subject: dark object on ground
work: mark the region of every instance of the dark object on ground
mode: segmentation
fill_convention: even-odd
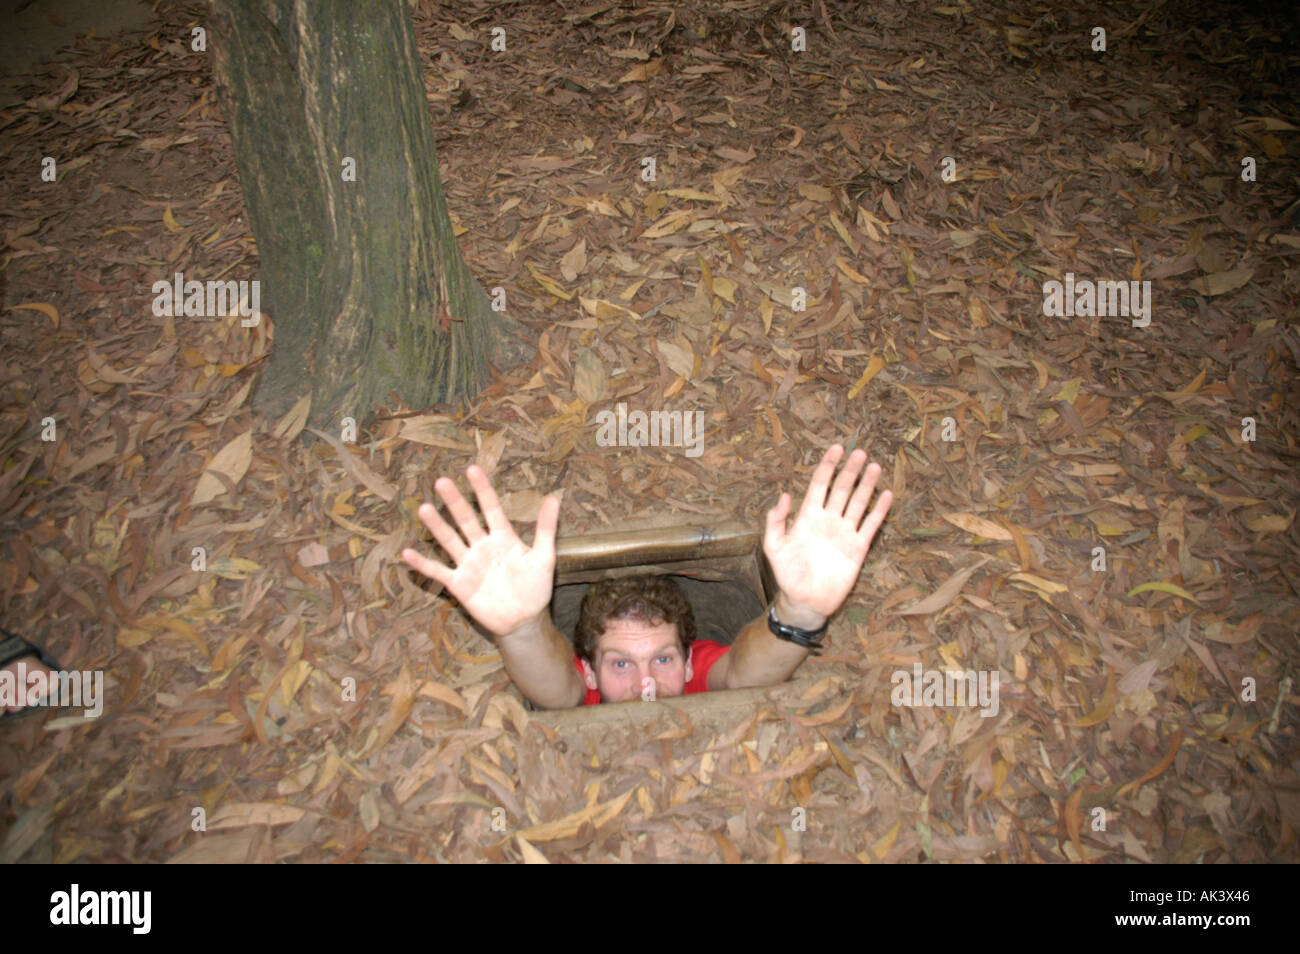
[[[0,631],[5,637],[0,643],[0,668],[26,657],[34,657],[51,670],[61,670],[61,664],[47,653],[44,649],[1,627]],[[43,710],[43,706],[33,705],[12,713],[0,711],[0,722],[11,721]]]

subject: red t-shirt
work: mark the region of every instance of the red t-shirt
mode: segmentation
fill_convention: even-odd
[[[708,691],[708,675],[714,663],[729,651],[731,647],[711,640],[697,640],[691,644],[691,661],[693,668],[693,678],[685,684],[684,694],[694,694]],[[599,690],[587,689],[583,705],[594,705],[602,702]],[[584,674],[580,658],[576,653],[574,659],[580,675]]]

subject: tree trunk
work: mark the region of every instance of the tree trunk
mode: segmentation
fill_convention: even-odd
[[[249,222],[261,256],[262,306],[274,322],[274,348],[254,397],[254,406],[274,418],[310,389],[313,393],[310,423],[334,431],[345,416],[363,423],[375,405],[386,405],[393,393],[416,409],[477,391],[486,381],[488,360],[501,369],[521,363],[535,352],[521,327],[493,310],[459,253],[443,197],[419,57],[407,6],[398,0],[212,0],[213,68],[229,122]]]

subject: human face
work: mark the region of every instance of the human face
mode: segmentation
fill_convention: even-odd
[[[683,694],[685,685],[693,676],[692,664],[682,653],[675,624],[663,622],[654,625],[638,620],[610,620],[597,643],[594,668],[583,659],[584,680],[588,689],[599,689],[603,702],[619,702],[641,699],[648,688],[653,688],[654,697],[678,696]]]

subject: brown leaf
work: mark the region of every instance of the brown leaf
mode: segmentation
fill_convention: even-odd
[[[634,793],[632,789],[622,795],[603,803],[594,803],[579,811],[552,822],[536,825],[517,833],[521,837],[534,841],[548,841],[571,837],[576,834],[584,822],[591,822],[594,827],[598,828],[617,815],[623,808]]]
[[[237,485],[246,472],[251,462],[252,454],[252,431],[246,431],[226,444],[214,457],[206,467],[197,484],[189,502],[189,506],[196,506],[210,501],[227,492],[225,486],[214,474],[221,473],[233,484]]]
[[[987,557],[970,567],[955,574],[928,596],[909,607],[903,607],[893,611],[897,615],[929,615],[939,611],[955,600],[972,575],[992,559]]]
[[[805,718],[799,717],[800,723],[807,727],[818,727],[836,721],[845,713],[854,700],[853,692],[849,692],[840,705],[832,707],[816,715]]]
[[[1253,532],[1262,536],[1273,533],[1282,533],[1289,529],[1295,517],[1295,510],[1283,515],[1273,514],[1249,518],[1245,521],[1247,528]]]
[[[91,345],[87,344],[86,349],[87,359],[92,369],[101,380],[111,384],[138,384],[140,379],[117,371],[110,366],[106,360],[99,355]]]
[[[49,95],[33,98],[26,101],[26,105],[36,110],[43,111],[53,111],[66,102],[75,94],[79,86],[79,73],[76,69],[68,68],[68,74],[64,79],[59,88]]]
[[[45,775],[46,772],[59,753],[55,752],[19,775],[13,786],[13,800],[20,804],[26,801],[28,797]]]
[[[598,355],[590,347],[578,350],[574,363],[574,390],[578,397],[588,404],[596,403],[604,399],[607,373]]]
[[[743,862],[734,845],[722,832],[715,829],[711,832],[712,836],[720,851],[724,864],[733,864],[738,865]]]
[[[277,423],[272,432],[273,437],[289,442],[294,441],[305,426],[309,416],[312,396],[310,392],[298,400],[294,405]]]
[[[550,863],[543,853],[522,836],[517,834],[515,838],[516,843],[520,850],[525,864],[548,864]]]
[[[1150,659],[1130,669],[1118,683],[1118,689],[1121,694],[1126,696],[1141,692],[1148,688],[1151,679],[1159,667],[1159,661],[1155,659]]]
[[[501,430],[484,440],[476,458],[475,463],[486,472],[489,478],[495,475],[498,465],[506,446],[506,432]]]
[[[372,789],[362,793],[359,803],[359,812],[364,830],[368,833],[372,833],[380,825],[380,816],[377,797]]]
[[[676,343],[657,339],[656,345],[668,366],[673,372],[689,380],[692,376],[697,365],[697,358],[695,353],[690,347]]]
[[[1201,294],[1209,296],[1217,296],[1241,288],[1250,281],[1254,273],[1254,268],[1244,267],[1231,270],[1213,273],[1194,280],[1188,283],[1191,289]]]
[[[587,260],[586,243],[585,238],[581,238],[561,259],[561,273],[565,281],[570,283],[574,282],[586,267]]]
[[[418,694],[443,702],[458,709],[462,712],[468,712],[467,702],[454,690],[435,681],[429,680],[422,684]]]
[[[398,434],[398,439],[461,452],[475,452],[475,446],[461,439],[459,427],[449,418],[442,415],[422,415],[404,419]]]
[[[993,540],[1011,541],[1013,537],[1010,531],[993,522],[973,514],[965,513],[949,513],[941,515],[944,520],[971,534]]]
[[[1084,851],[1079,835],[1081,820],[1079,807],[1083,792],[1082,788],[1076,788],[1069,797],[1064,806],[1064,820],[1067,833],[1080,858],[1084,863],[1088,863],[1088,858]]]
[[[219,809],[208,818],[206,826],[208,830],[217,830],[257,825],[267,825],[274,826],[295,822],[304,816],[305,810],[296,806],[262,802],[255,803],[237,803],[225,806]]]
[[[374,740],[367,750],[367,755],[372,755],[383,747],[405,722],[411,711],[417,692],[417,687],[412,677],[408,662],[403,661],[399,676],[382,689],[383,694],[392,696],[392,701]]]
[[[1077,727],[1089,727],[1106,721],[1113,713],[1118,697],[1114,670],[1107,667],[1107,681],[1100,700],[1092,711],[1072,724]]]
[[[166,864],[246,864],[264,860],[274,863],[275,859],[264,828],[253,828],[222,834],[204,834],[198,840],[167,860]]]
[[[1236,645],[1248,642],[1255,638],[1261,625],[1265,622],[1275,618],[1259,614],[1255,614],[1245,618],[1235,627],[1222,622],[1207,623],[1203,629],[1203,635],[1206,639],[1231,645]]]
[[[545,496],[542,492],[529,488],[521,490],[508,492],[500,496],[502,508],[507,518],[513,525],[526,524],[535,524],[540,508]]]
[[[1121,788],[1117,794],[1121,797],[1130,794],[1136,795],[1141,786],[1159,776],[1171,765],[1184,737],[1184,729],[1180,726],[1177,730],[1166,754],[1160,762],[1137,780]]]
[[[354,456],[338,438],[313,428],[305,428],[318,437],[325,441],[337,451],[341,462],[346,472],[354,479],[361,483],[374,494],[386,502],[392,502],[397,496],[397,488],[373,472],[367,464]]]

